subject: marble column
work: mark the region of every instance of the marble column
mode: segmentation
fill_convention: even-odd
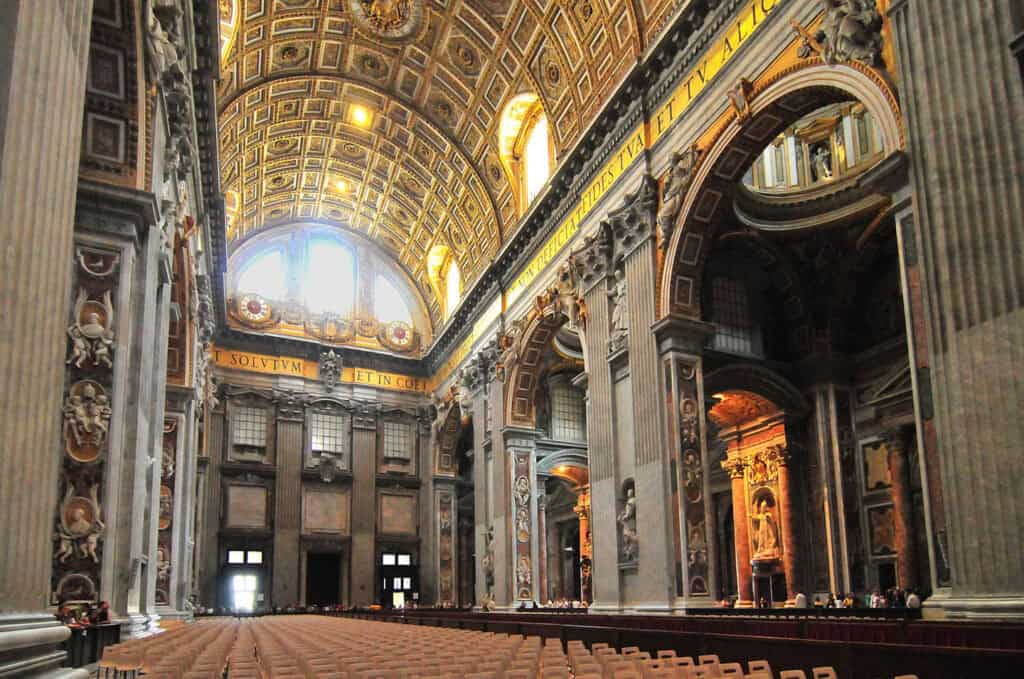
[[[897,558],[897,585],[903,589],[915,587],[917,568],[914,539],[912,531],[912,514],[913,510],[909,487],[904,435],[902,431],[897,430],[890,433],[887,438],[888,458],[891,485],[890,490],[893,505],[895,528],[894,538]]]
[[[736,604],[737,608],[753,608],[752,579],[752,573],[749,534],[749,523],[745,493],[744,473],[745,467],[742,461],[737,459],[724,466],[729,474],[731,480],[735,547],[736,558],[738,598]]]
[[[790,483],[790,474],[792,461],[789,453],[783,449],[777,458],[779,503],[781,514],[780,530],[783,550],[783,563],[787,592],[787,606],[792,606],[799,587],[798,580],[798,568],[799,558],[795,533],[795,525],[793,494],[793,489]]]
[[[377,519],[376,474],[377,465],[376,446],[377,415],[370,407],[364,407],[353,414],[353,448],[352,465],[353,473],[351,499],[353,510],[351,520],[351,546],[350,567],[351,603],[355,606],[366,606],[375,602],[375,584],[376,564],[375,543]]]
[[[588,602],[592,601],[592,579],[593,557],[591,538],[590,492],[589,487],[585,487],[580,490],[576,505],[572,508],[579,520],[579,550],[581,565],[580,579],[581,589],[580,593],[581,601]]]
[[[69,307],[69,283],[76,182],[78,168],[92,1],[88,0],[41,2],[25,0],[0,3],[0,235],[4,244],[0,280],[0,297],[5,313],[0,349],[8,359],[0,370],[0,443],[4,452],[0,457],[0,538],[7,555],[0,563],[0,673],[42,674],[58,668],[66,655],[57,645],[69,635],[46,610],[49,603],[54,508],[57,502],[59,457],[51,452],[60,440],[60,408],[66,343],[65,322]],[[81,670],[64,670],[65,676],[86,676]]]
[[[1018,409],[1024,397],[1020,368],[1024,358],[1024,278],[1020,264],[1024,233],[1020,226],[1024,192],[1024,84],[1011,47],[1019,32],[1011,3],[989,0],[967,3],[957,0],[895,0],[890,8],[907,132],[915,207],[914,236],[920,245],[931,356],[930,393],[934,398],[937,446],[941,469],[952,583],[948,598],[933,597],[930,603],[943,605],[950,616],[1024,618],[1024,582],[1021,578],[1020,556],[1024,551],[1024,503],[1021,453],[1024,425]]]

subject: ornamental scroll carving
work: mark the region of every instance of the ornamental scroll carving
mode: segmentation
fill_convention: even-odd
[[[704,486],[705,480],[705,469],[701,449],[701,422],[705,420],[699,403],[696,376],[696,365],[682,362],[678,364],[679,388],[679,420],[681,448],[679,470],[681,477],[681,500],[686,523],[687,590],[690,595],[708,594],[708,548]]]
[[[442,493],[439,497],[438,519],[439,523],[439,543],[438,547],[440,571],[439,584],[439,598],[442,603],[451,603],[453,599],[453,582],[454,578],[453,555],[454,548],[453,527],[453,499],[451,493]]]
[[[517,451],[514,455],[514,467],[515,479],[513,483],[513,497],[515,516],[515,584],[516,598],[529,600],[533,599],[532,563],[531,558],[532,520],[530,504],[532,489],[529,476],[531,452]]]
[[[75,278],[72,289],[77,291],[67,329],[69,347],[66,359],[66,390],[62,407],[62,470],[58,491],[60,499],[56,507],[51,586],[52,602],[94,601],[100,588],[100,566],[105,529],[100,502],[104,482],[105,460],[109,446],[113,405],[111,394],[116,342],[116,327],[113,301],[117,296],[121,258],[119,253],[79,243],[75,249]],[[169,469],[161,462],[160,473],[173,472],[173,463]]]

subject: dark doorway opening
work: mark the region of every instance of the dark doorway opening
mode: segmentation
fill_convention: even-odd
[[[341,554],[331,553],[308,553],[307,558],[306,601],[307,605],[332,605],[340,603]]]
[[[878,565],[878,578],[879,588],[883,593],[890,588],[896,586],[896,565],[893,563],[882,563]]]

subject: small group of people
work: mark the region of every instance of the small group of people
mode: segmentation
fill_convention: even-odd
[[[826,595],[816,594],[811,602],[804,593],[797,593],[794,598],[794,608],[861,608],[865,607],[874,608],[898,608],[917,609],[921,607],[922,601],[921,595],[913,588],[903,589],[895,587],[891,587],[884,592],[878,589],[862,598],[851,592],[841,596],[831,593]],[[720,608],[735,608],[736,600],[723,594],[716,605]],[[774,604],[763,595],[757,603],[757,608],[771,608]]]
[[[518,608],[518,610],[536,610],[559,609],[573,610],[580,609],[586,609],[588,606],[587,602],[578,600],[572,600],[562,598],[554,600],[550,599],[542,605],[536,601],[523,601]]]
[[[77,605],[63,604],[58,609],[57,617],[62,624],[72,627],[85,627],[111,623],[111,613],[108,601],[101,601],[97,604],[92,602],[86,605]]]
[[[812,607],[821,608],[904,608],[913,609],[921,607],[921,596],[913,589],[903,589],[895,587],[891,587],[883,593],[877,589],[862,598],[852,592],[840,597],[830,592],[827,596],[815,595]],[[807,608],[806,595],[798,594],[796,598],[796,608]]]

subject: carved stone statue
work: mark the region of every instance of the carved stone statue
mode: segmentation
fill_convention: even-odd
[[[110,417],[112,413],[107,396],[94,382],[84,380],[73,385],[63,408],[64,420],[64,431],[67,444],[70,448],[72,442],[77,449],[87,444],[97,448],[101,447],[108,433]]]
[[[819,52],[825,62],[831,64],[854,60],[872,66],[877,65],[881,54],[882,44],[882,18],[876,7],[875,0],[822,0],[825,15],[819,30],[812,35],[804,34],[804,44],[799,54],[805,57],[814,52]]]
[[[673,153],[670,160],[670,169],[663,188],[662,203],[657,215],[660,245],[663,250],[668,247],[674,228],[675,222],[682,207],[682,203],[693,179],[693,174],[700,156],[700,151],[695,144],[682,153]]]
[[[104,295],[102,303],[88,299],[88,293],[84,288],[80,288],[74,307],[74,321],[67,331],[72,343],[71,354],[66,363],[82,369],[87,361],[91,361],[92,365],[112,368],[112,355],[116,336],[113,331],[114,313],[109,290]]]
[[[611,323],[611,336],[609,340],[609,352],[615,352],[624,345],[628,334],[628,311],[626,299],[626,284],[624,268],[620,266],[615,269],[615,281],[613,289],[606,292],[612,304]]]
[[[778,536],[773,515],[766,499],[762,499],[757,505],[756,510],[753,514],[752,519],[757,524],[754,533],[755,551],[753,557],[757,559],[767,559],[779,557]]]
[[[98,500],[99,484],[91,486],[89,497],[76,496],[73,486],[69,483],[61,508],[55,538],[60,542],[55,556],[61,564],[73,556],[92,559],[96,563],[100,562],[97,552],[99,540],[105,529],[105,525],[101,520]]]
[[[820,145],[815,150],[811,158],[814,171],[817,180],[820,181],[832,178],[833,172],[831,167],[832,163],[832,155],[826,146]]]
[[[320,379],[328,391],[333,391],[340,381],[342,369],[342,359],[332,350],[321,353],[319,361],[319,373]]]
[[[516,505],[519,507],[528,507],[530,498],[530,486],[528,478],[525,476],[520,476],[516,479],[514,489]]]
[[[488,526],[485,538],[485,552],[482,561],[482,565],[485,581],[485,588],[493,601],[493,590],[495,581],[494,564],[494,531],[493,526]]]
[[[636,515],[636,500],[634,488],[628,488],[624,507],[617,517],[622,535],[622,560],[628,562],[636,560],[638,555],[638,541]]]
[[[175,41],[157,14],[156,8],[157,0],[151,0],[147,3],[146,30],[146,46],[148,73],[151,82],[156,83],[160,81],[164,73],[180,60],[180,56]]]

